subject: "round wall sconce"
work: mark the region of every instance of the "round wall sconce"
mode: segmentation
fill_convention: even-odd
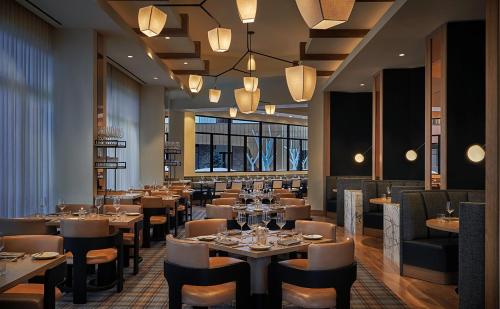
[[[356,155],[355,153],[354,160],[355,162],[359,164],[364,162],[365,158],[363,154],[359,153],[357,153]]]
[[[407,161],[412,162],[414,162],[418,157],[418,155],[416,151],[412,149],[410,149],[405,153],[405,157]]]
[[[485,157],[485,151],[483,147],[477,144],[473,144],[475,145],[472,145],[467,148],[466,155],[468,159],[469,160],[474,163],[479,163],[483,161]]]

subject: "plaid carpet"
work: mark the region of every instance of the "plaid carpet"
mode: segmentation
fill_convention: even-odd
[[[130,268],[125,270],[125,277],[124,290],[118,294],[115,289],[99,292],[88,292],[87,297],[88,301],[86,305],[72,305],[72,293],[65,294],[63,299],[57,303],[57,308],[153,308],[168,308],[168,290],[163,273],[164,243],[153,243],[152,248],[146,249],[141,249],[141,254],[143,261],[140,266],[140,272],[137,276],[132,275]],[[400,299],[395,295],[384,285],[373,277],[364,266],[358,263],[358,268],[357,279],[353,286],[351,297],[351,308],[407,308]],[[194,219],[201,219],[204,215],[204,211],[198,210],[194,212]],[[284,306],[288,309],[292,309],[292,306]],[[182,237],[183,229],[179,233]]]

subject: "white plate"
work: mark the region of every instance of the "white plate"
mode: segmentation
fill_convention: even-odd
[[[302,235],[304,239],[309,240],[318,240],[323,238],[323,236],[318,234],[311,234],[307,235],[306,234]]]
[[[269,245],[262,245],[256,244],[253,244],[249,245],[249,248],[256,251],[264,251],[268,250],[273,246]]]
[[[207,235],[205,236],[199,236],[196,238],[200,241],[213,241],[218,237],[214,235]]]
[[[140,215],[140,213],[136,212],[130,212],[125,214],[128,216],[136,216]]]
[[[38,253],[32,254],[32,258],[38,260],[42,260],[51,259],[55,258],[59,256],[59,253],[55,252],[40,252],[42,253]]]

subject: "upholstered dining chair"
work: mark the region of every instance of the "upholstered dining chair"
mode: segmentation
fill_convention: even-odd
[[[248,264],[244,261],[228,257],[209,257],[209,249],[207,244],[176,239],[170,235],[167,238],[167,252],[164,264],[164,275],[169,285],[169,309],[181,309],[183,304],[198,307],[205,307],[228,304],[236,300],[236,308],[250,308],[250,269]]]
[[[62,292],[55,286],[64,280],[66,263],[64,263],[54,268],[47,270],[43,275],[43,283],[20,283],[0,294],[0,308],[21,308],[32,309],[55,308],[55,301],[62,297]],[[10,252],[24,252],[27,254],[32,254],[38,252],[57,252],[63,255],[63,238],[59,236],[49,235],[22,235],[18,236],[4,236],[5,251]]]
[[[286,225],[283,229],[294,229],[295,227],[295,221],[298,220],[311,220],[311,213],[310,215],[311,206],[309,205],[290,205],[285,207],[285,215]]]
[[[281,190],[283,190],[287,191],[286,189],[282,189],[283,187],[283,180],[272,180],[272,182],[271,186],[273,190],[273,191],[278,192]]]
[[[238,192],[242,190],[243,186],[243,182],[239,181],[235,181],[231,182],[231,190],[239,190],[237,191],[232,191],[234,192]]]
[[[315,244],[308,245],[308,259],[294,259],[270,264],[269,269],[269,294],[272,294],[270,308],[282,308],[282,300],[292,305],[307,308],[331,308],[346,309],[350,308],[350,290],[356,278],[357,265],[354,259],[354,243],[351,238],[337,243]]]
[[[221,219],[232,220],[235,218],[235,214],[233,210],[233,207],[229,205],[217,205],[207,204],[206,207],[206,218],[209,219]]]
[[[227,192],[223,192],[220,194],[220,198],[239,198],[239,194],[241,193],[237,192],[239,193]]]
[[[256,180],[258,181],[253,181],[253,182],[252,186],[253,190],[262,190],[264,187],[264,181],[260,180]]]
[[[47,220],[43,218],[0,218],[0,233],[6,236],[13,235],[51,235],[56,234],[57,230],[53,227],[50,227],[46,225]]]
[[[322,236],[326,239],[330,239],[334,243],[336,240],[336,225],[326,222],[313,221],[307,220],[295,220],[295,230],[297,233],[308,234],[317,234]],[[307,249],[297,251],[302,255],[307,254]]]
[[[143,223],[143,248],[149,248],[151,243],[151,239],[150,228],[153,227],[154,234],[158,235],[157,238],[164,238],[166,234],[169,229],[169,211],[167,205],[164,204],[161,196],[143,196],[141,199],[142,211],[144,216]]]
[[[195,237],[199,236],[216,234],[220,229],[222,227],[227,227],[227,219],[206,219],[204,220],[197,220],[191,221],[186,223],[185,228],[185,237],[189,238],[190,237]]]
[[[231,188],[232,189],[227,189],[223,192],[228,193],[240,193],[241,191],[241,189],[237,189]]]
[[[295,198],[290,198],[282,197],[284,198],[280,198],[279,202],[283,205],[287,206],[290,205],[302,206],[305,205],[305,201],[306,200],[293,197]]]
[[[283,193],[276,193],[276,194],[280,199],[283,198],[296,198],[296,194],[292,192],[287,192]]]
[[[97,276],[96,285],[103,288],[109,288],[116,284],[117,292],[121,292],[123,285],[123,253],[122,236],[121,232],[117,231],[110,233],[109,221],[103,218],[82,220],[77,218],[61,219],[61,234],[64,238],[64,247],[67,258],[67,263],[71,266],[67,276],[67,283],[71,284],[73,292],[73,303],[78,304],[82,304],[86,303],[87,282],[87,265],[97,265]]]
[[[226,198],[221,198],[213,199],[211,203],[209,204],[216,205],[232,205],[236,204],[236,203],[238,199],[234,197],[228,197]]]

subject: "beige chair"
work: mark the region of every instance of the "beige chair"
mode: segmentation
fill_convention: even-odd
[[[214,195],[217,196],[221,196],[219,195],[227,189],[227,182],[215,182],[214,187]]]
[[[243,183],[240,181],[234,181],[232,182],[231,183],[231,190],[238,190],[237,192],[241,191],[243,186]]]
[[[222,192],[220,195],[220,198],[237,198],[239,197],[239,193]]]
[[[305,201],[306,200],[293,197],[295,198],[287,198],[283,197],[285,198],[280,198],[280,201],[279,199],[280,204],[287,206],[290,205],[294,205],[301,206],[305,205]]]
[[[43,309],[45,300],[44,298],[45,292],[44,284],[32,283],[20,283],[0,294],[0,308],[24,308]],[[63,255],[63,238],[59,236],[45,235],[24,235],[20,236],[4,236],[5,248],[3,249],[7,252],[24,252],[28,254],[32,254],[38,252],[57,252]],[[62,292],[56,287],[54,287],[54,295],[50,295],[49,298],[54,298],[54,301],[62,298]],[[45,275],[45,273],[40,275]]]
[[[219,232],[221,228],[227,227],[227,219],[207,219],[205,220],[198,220],[190,221],[185,224],[185,237],[189,238],[192,237],[215,234]]]
[[[276,194],[280,199],[283,198],[296,198],[296,194],[292,192],[287,192],[283,193],[276,193]]]
[[[279,188],[275,188],[274,190],[273,188],[273,192],[276,194],[283,193],[288,193],[290,192],[286,189]]]
[[[46,225],[47,220],[43,218],[0,218],[0,233],[6,236],[15,235],[48,235],[55,234],[57,230],[53,227],[50,227]]]
[[[273,304],[272,308],[281,307],[282,300],[294,306],[305,308],[350,308],[350,290],[356,278],[356,264],[354,258],[354,243],[350,238],[339,243],[313,244],[308,247],[308,259],[293,259],[280,262],[271,266],[269,275],[271,279],[270,290],[270,295],[273,295]],[[307,272],[314,272],[314,275],[308,275]]]
[[[223,219],[232,220],[235,218],[235,214],[233,210],[233,207],[229,205],[217,205],[207,204],[206,207],[206,218],[209,219]]]
[[[153,191],[151,196],[145,196],[141,198],[141,204],[143,208],[160,208],[165,209],[166,207],[163,202],[162,197],[165,194],[160,194],[156,195],[153,193],[158,193],[158,191]],[[150,217],[150,221],[151,225],[156,225],[165,224],[167,220],[166,213],[165,216],[159,215]]]
[[[167,249],[166,259],[164,265],[164,274],[169,286],[169,309],[181,309],[183,304],[195,307],[208,307],[226,304],[231,304],[235,299],[237,308],[243,308],[249,304],[249,265],[244,261],[228,257],[209,257],[209,249],[207,244],[176,239],[170,235],[166,237]]]
[[[235,205],[238,200],[237,198],[231,197],[226,197],[228,198],[223,198],[213,199],[211,204],[214,205]]]
[[[143,247],[148,248],[150,247],[151,236],[150,233],[150,227],[153,226],[153,231],[156,235],[155,239],[164,239],[168,229],[168,215],[167,208],[169,208],[168,204],[164,202],[161,196],[143,196],[141,199],[141,203],[144,216],[143,223]]]
[[[301,185],[301,180],[299,179],[292,179],[291,186],[292,189],[300,189]]]
[[[299,232],[303,234],[317,234],[321,235],[326,239],[331,239],[334,243],[336,240],[336,227],[333,223],[323,222],[304,220],[296,220],[295,224],[295,228],[296,232]]]
[[[230,188],[232,189],[227,189],[223,192],[228,193],[240,193],[241,191],[241,189],[236,189]]]
[[[311,206],[309,205],[301,205],[303,206],[291,205],[293,206],[289,206],[285,207],[285,219],[288,221],[303,220],[307,220],[311,218],[310,212]]]
[[[254,181],[253,184],[253,190],[262,190],[264,187],[264,181]]]

